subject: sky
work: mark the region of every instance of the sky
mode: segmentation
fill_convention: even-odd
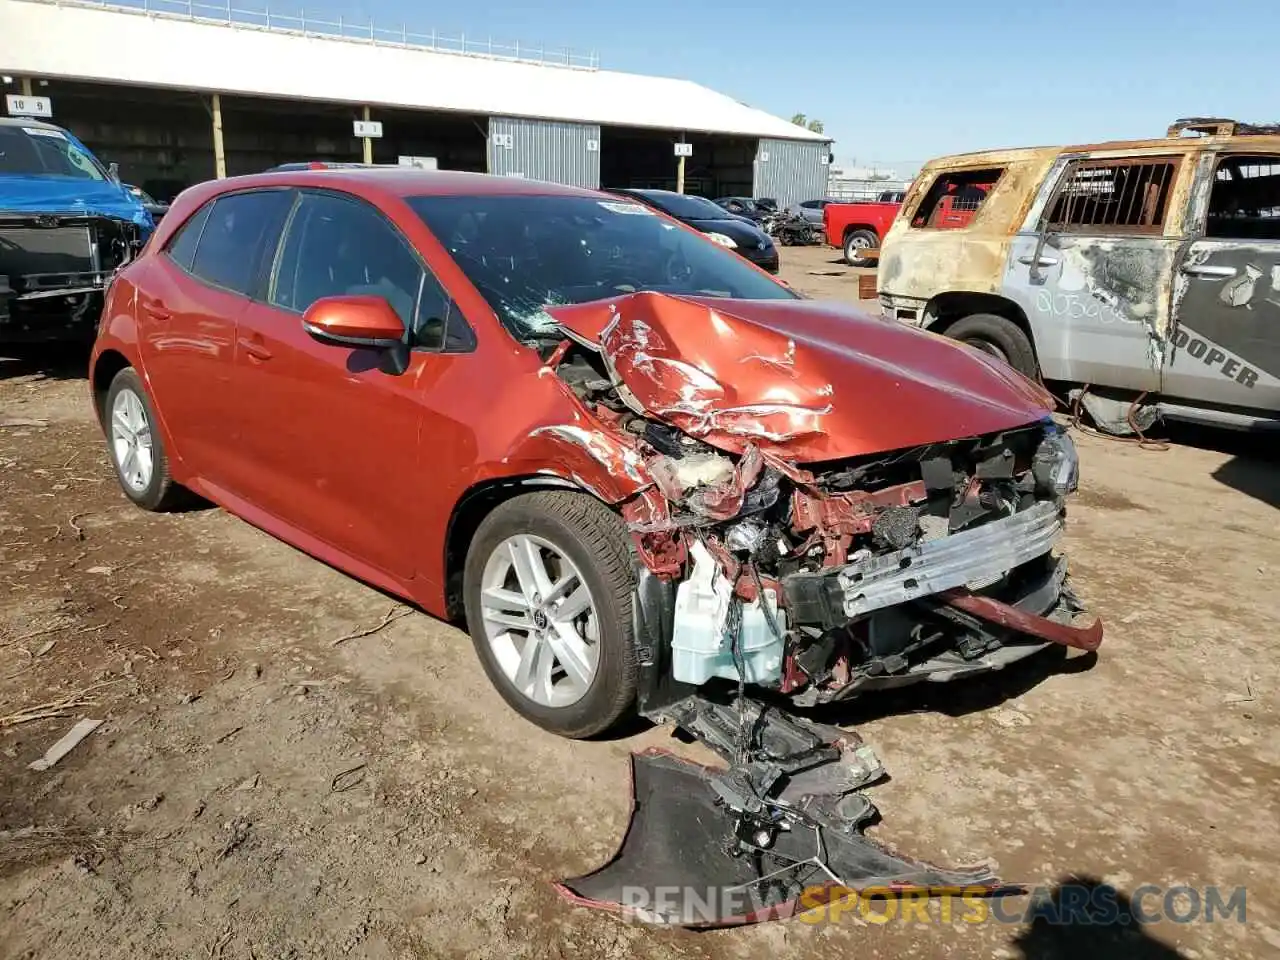
[[[1158,136],[1179,117],[1209,115],[1256,122],[1280,121],[1280,1],[1264,0],[886,0],[857,3],[802,3],[771,0],[646,0],[642,3],[613,0],[469,0],[465,3],[413,0],[312,0],[305,5],[308,17],[323,13],[422,30],[597,52],[601,68],[688,78],[781,117],[802,113],[821,120],[834,140],[838,163],[908,168],[936,155],[988,148]],[[267,0],[273,11],[287,12],[288,0]]]

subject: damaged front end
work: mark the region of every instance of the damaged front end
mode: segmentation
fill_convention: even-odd
[[[884,775],[878,760],[856,736],[801,720],[746,698],[747,684],[806,707],[920,681],[944,681],[998,669],[1054,643],[1093,651],[1102,640],[1101,624],[1075,625],[1080,608],[1069,587],[1065,560],[1054,555],[1079,469],[1073,443],[1048,415],[1050,404],[1032,383],[958,344],[812,303],[743,303],[638,293],[627,298],[552,311],[575,345],[558,348],[552,365],[582,403],[634,451],[651,483],[622,507],[639,558],[634,631],[642,673],[640,710],[653,720],[674,722],[718,751],[728,770],[707,772],[672,757],[635,757],[637,816],[619,857],[599,872],[565,885],[566,894],[587,903],[618,905],[620,892],[666,884],[752,890],[749,910],[715,909],[705,921],[715,924],[786,915],[810,889],[871,886],[995,888],[999,883],[986,868],[952,871],[904,860],[872,843],[860,831],[876,810],[857,790]],[[714,809],[725,828],[718,837],[688,830]],[[649,907],[637,911],[668,922],[692,922]]]
[[[104,294],[114,274],[136,256],[147,235],[141,224],[121,217],[91,214],[6,213],[0,217],[0,341],[25,341],[55,339],[78,334],[91,335],[99,314]]]

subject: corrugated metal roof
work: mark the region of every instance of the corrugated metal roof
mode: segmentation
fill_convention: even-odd
[[[0,67],[5,73],[290,98],[687,131],[821,141],[829,139],[690,81],[428,51],[390,42],[300,35],[239,24],[144,13],[134,9],[75,2],[50,3],[45,0],[0,0]]]

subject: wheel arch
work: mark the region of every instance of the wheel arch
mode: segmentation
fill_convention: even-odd
[[[121,370],[134,366],[132,362],[120,351],[110,348],[104,350],[96,357],[91,374],[91,387],[95,412],[101,425],[105,421],[105,401],[112,381]]]
[[[468,488],[455,503],[446,528],[443,563],[443,587],[446,615],[449,621],[460,624],[465,618],[463,588],[463,577],[468,549],[480,525],[489,514],[501,504],[524,494],[550,490],[574,492],[592,497],[612,509],[617,506],[580,484],[549,473],[495,478],[479,482]]]
[[[1026,336],[1038,361],[1039,355],[1035,336],[1025,312],[1013,300],[993,294],[960,291],[940,294],[931,299],[925,307],[923,326],[930,331],[945,335],[950,328],[966,317],[975,314],[991,314],[1005,318],[1019,327]]]
[[[872,233],[878,238],[881,236],[880,232],[873,224],[856,222],[846,225],[842,233],[842,242],[847,240],[851,233],[861,231],[866,231]]]

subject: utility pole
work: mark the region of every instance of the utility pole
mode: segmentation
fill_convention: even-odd
[[[362,138],[363,142],[363,162],[368,165],[373,163],[372,144],[372,138],[366,136]],[[363,108],[362,120],[367,124],[371,119],[369,106],[365,105]]]

